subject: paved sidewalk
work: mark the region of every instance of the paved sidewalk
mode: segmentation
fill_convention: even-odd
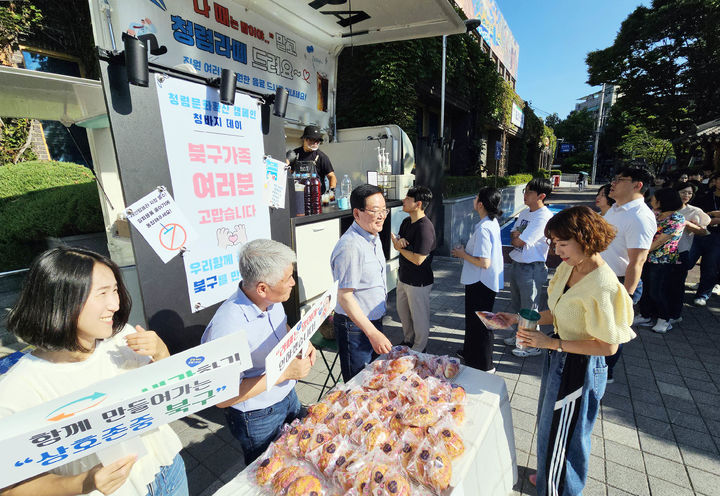
[[[678,496],[694,494],[720,495],[720,297],[713,295],[704,309],[685,304],[682,321],[663,336],[644,328],[636,328],[638,338],[627,344],[615,371],[616,383],[608,385],[594,432],[586,495],[659,495]],[[172,423],[185,447],[182,452],[188,474],[191,495],[209,496],[244,468],[239,444],[229,433],[221,411],[213,407]],[[526,478],[535,468],[535,414],[539,390],[541,357],[516,358],[502,340],[508,333],[498,333],[494,343],[494,355],[498,374],[505,379],[511,400],[519,474],[515,494],[536,495],[535,489]],[[464,288],[459,284],[460,264],[457,260],[441,257],[433,263],[436,280],[431,296],[431,334],[427,352],[438,354],[452,354],[461,344],[464,331]],[[304,404],[315,403],[326,375],[324,363],[319,359],[308,378],[296,388]],[[389,309],[384,321],[385,329],[393,343],[399,343],[403,338],[395,307],[395,293],[391,292],[388,299]],[[564,188],[552,197],[553,202],[567,204],[586,203],[594,198],[596,187],[582,193]],[[496,300],[496,311],[509,310],[510,297],[507,285]],[[693,293],[687,290],[684,301],[691,304]],[[696,268],[688,280],[696,282]]]

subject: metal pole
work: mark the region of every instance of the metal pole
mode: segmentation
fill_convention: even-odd
[[[591,183],[595,184],[597,166],[598,152],[599,139],[602,121],[602,116],[604,104],[604,98],[606,86],[606,83],[603,83],[601,93],[601,97],[596,128],[594,145],[593,156],[592,172],[591,177]]]
[[[441,89],[440,127],[439,131],[439,135],[441,142],[441,146],[444,136],[444,130],[445,108],[445,90],[446,68],[446,57],[447,35],[443,35],[442,40],[442,66]]]

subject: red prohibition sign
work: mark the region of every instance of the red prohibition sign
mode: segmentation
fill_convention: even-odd
[[[183,247],[187,239],[187,235],[185,230],[181,225],[174,223],[163,225],[159,235],[159,239],[162,246],[167,249],[172,251],[177,250]]]

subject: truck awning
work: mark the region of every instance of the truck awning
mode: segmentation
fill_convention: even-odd
[[[106,110],[102,87],[99,81],[9,67],[0,66],[0,117],[28,118],[59,121],[65,125],[89,123],[89,127],[106,127]]]
[[[345,46],[356,45],[363,45],[452,34],[465,32],[465,25],[448,0],[392,0],[388,1],[368,0],[354,0],[342,2],[335,0],[233,0],[237,3],[243,5],[273,21],[286,26],[294,32],[321,45],[336,53]]]

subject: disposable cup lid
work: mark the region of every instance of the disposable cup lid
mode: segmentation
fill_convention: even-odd
[[[541,317],[539,313],[536,311],[529,309],[521,309],[519,313],[520,316],[525,319],[529,321],[539,321]]]

